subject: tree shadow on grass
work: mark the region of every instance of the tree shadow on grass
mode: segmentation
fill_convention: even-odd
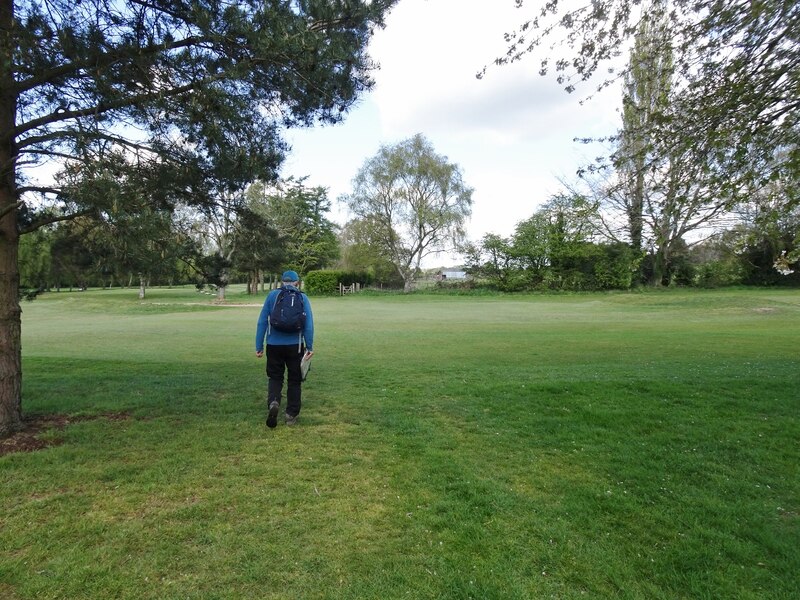
[[[88,416],[83,415],[75,416],[60,414],[51,414],[27,416],[23,420],[23,428],[10,436],[0,440],[0,456],[20,452],[31,452],[63,444],[64,438],[51,432],[61,432],[70,424],[103,418],[110,421],[126,420],[133,418],[130,414],[123,412],[109,412],[103,414]]]

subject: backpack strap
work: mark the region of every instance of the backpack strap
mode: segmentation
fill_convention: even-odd
[[[267,331],[268,336],[271,332],[271,320],[272,312],[280,300],[282,295],[287,291],[282,287],[276,296],[275,295],[275,300],[270,308],[269,313],[267,317],[268,326]]]
[[[298,355],[302,349],[302,342],[304,330],[302,327],[298,333]],[[298,289],[299,293],[298,296],[300,301],[303,306],[303,311],[305,314],[305,302],[304,293]]]
[[[298,355],[302,349],[302,345],[304,330],[302,327],[298,333]],[[304,292],[298,290],[299,292],[298,296],[303,306],[303,311],[305,314],[306,304],[306,296]]]

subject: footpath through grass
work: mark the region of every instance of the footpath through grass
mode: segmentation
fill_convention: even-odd
[[[135,290],[50,294],[23,306],[24,409],[27,415],[63,414],[88,418],[43,435],[57,444],[41,451],[0,456],[0,598],[262,599],[800,598],[800,292],[734,290],[562,296],[457,297],[403,296],[312,299],[317,323],[316,359],[307,384],[299,427],[264,428],[264,365],[252,352],[255,323],[262,299],[233,293],[226,307],[186,290],[153,290],[139,303]]]

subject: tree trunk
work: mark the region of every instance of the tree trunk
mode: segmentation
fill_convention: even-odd
[[[664,244],[658,247],[654,256],[653,263],[653,271],[651,284],[655,287],[663,287],[664,278],[667,273],[669,261],[668,247]]]
[[[402,265],[398,259],[394,265],[397,272],[403,280],[404,286],[404,294],[413,291],[414,279],[414,272],[410,265]]]
[[[138,296],[140,300],[143,300],[145,297],[146,284],[146,280],[143,274],[141,272],[139,275],[139,283],[140,281],[139,290],[139,294]]]
[[[16,152],[13,134],[15,124],[16,100],[13,92],[14,86],[11,68],[13,37],[8,32],[12,30],[13,4],[12,0],[0,0],[0,47],[0,437],[5,437],[22,427],[21,311],[19,300],[19,270],[18,259],[19,237],[17,226],[17,202],[15,179]]]
[[[632,248],[639,252],[642,248],[643,222],[644,194],[644,175],[643,171],[644,165],[640,165],[635,176],[635,182],[630,204],[629,213],[629,224],[631,243]]]
[[[21,393],[22,381],[21,356],[21,311],[18,294],[19,286],[18,261],[18,237],[16,225],[16,208],[3,216],[0,222],[0,438],[8,435],[22,427]],[[9,184],[0,185],[0,210],[6,210],[9,206],[8,197],[14,198],[13,189]],[[3,158],[0,152],[0,164],[8,164]]]
[[[217,300],[221,302],[225,300],[226,287],[227,287],[229,280],[229,270],[227,267],[222,269],[219,274],[219,278],[217,290]]]

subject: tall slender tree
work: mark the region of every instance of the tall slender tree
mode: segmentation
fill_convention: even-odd
[[[618,182],[608,190],[607,209],[621,214],[627,225],[627,236],[632,248],[641,252],[646,244],[652,260],[642,265],[647,267],[650,283],[657,286],[669,280],[670,266],[675,249],[685,245],[685,235],[706,228],[710,230],[729,205],[730,198],[706,176],[718,166],[713,156],[698,152],[696,148],[675,143],[674,136],[662,124],[679,122],[683,117],[678,99],[683,92],[674,85],[675,71],[673,41],[675,37],[664,0],[653,0],[644,6],[624,78],[622,125],[616,150],[612,157]]]
[[[628,231],[631,246],[636,250],[642,250],[643,220],[648,174],[658,169],[663,162],[656,153],[656,140],[652,139],[653,124],[667,117],[674,70],[670,33],[665,0],[652,0],[639,26],[631,54],[629,65],[624,77],[622,124],[617,151],[613,158],[622,186],[622,198],[627,219]]]

